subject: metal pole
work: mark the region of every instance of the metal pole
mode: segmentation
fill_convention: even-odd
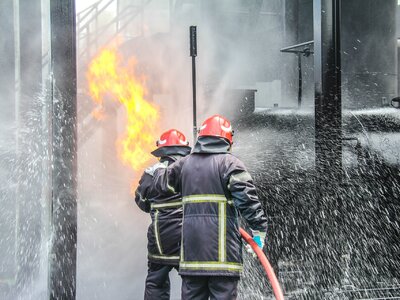
[[[197,118],[196,105],[197,107],[196,100],[196,68],[195,59],[197,55],[197,31],[196,26],[190,26],[190,55],[192,58],[192,79],[193,101],[193,132],[194,142],[196,141],[197,137]]]
[[[51,63],[53,75],[53,105],[52,144],[53,162],[52,185],[53,189],[52,208],[52,239],[51,243],[49,277],[50,299],[75,299],[76,293],[76,257],[77,235],[77,143],[76,120],[77,122],[76,48],[75,0],[51,0],[50,5],[51,39]]]
[[[341,123],[342,119],[341,112],[341,76],[340,53],[340,0],[318,0],[314,2],[314,35],[315,39],[314,50],[315,100],[315,135],[316,143],[315,147],[316,155],[316,166],[320,179],[330,179],[323,182],[336,182],[340,180],[342,169],[342,127]]]
[[[300,48],[305,46],[309,46],[314,44],[314,41],[309,41],[305,42],[290,46],[282,48],[282,49],[279,50],[282,52],[290,52],[296,48]],[[292,52],[294,53],[298,53],[299,50],[295,50],[295,51]]]
[[[342,174],[342,124],[341,101],[340,22],[340,0],[314,0],[314,65],[315,87],[315,156],[317,201],[316,206],[316,232],[315,237],[316,241],[315,258],[317,274],[316,290],[321,291],[325,288],[329,288],[340,283],[341,275],[340,263],[337,258],[341,257],[340,242],[341,207],[341,200],[339,192]]]
[[[299,77],[298,88],[298,108],[302,107],[301,106],[302,98],[302,63],[301,59],[302,53],[298,53],[298,73]]]
[[[197,112],[196,90],[196,69],[195,58],[193,55],[192,60],[192,78],[193,96],[193,133],[194,141],[196,141],[197,137]]]

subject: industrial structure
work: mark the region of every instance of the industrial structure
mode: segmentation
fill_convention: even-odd
[[[96,105],[89,95],[87,71],[91,62],[102,49],[117,41],[119,51],[126,56],[135,55],[136,65],[146,76],[148,101],[158,105],[165,121],[162,127],[181,126],[189,134],[192,129],[192,91],[189,44],[189,26],[197,25],[197,119],[201,120],[210,113],[220,113],[232,118],[236,133],[233,152],[245,162],[256,183],[270,221],[267,244],[267,254],[275,268],[287,299],[399,299],[400,295],[400,219],[398,214],[400,205],[400,111],[391,106],[391,100],[399,95],[400,46],[400,3],[395,0],[257,0],[253,1],[139,0],[98,0],[77,11],[75,0],[1,0],[0,5],[0,122],[1,194],[0,223],[0,299],[101,299],[142,297],[139,292],[144,274],[126,268],[144,260],[145,251],[134,258],[128,255],[142,251],[136,240],[144,237],[137,222],[124,213],[128,201],[132,172],[120,163],[114,145],[125,117],[120,104],[102,102],[107,115],[103,123],[92,114]],[[248,293],[252,274],[243,276],[242,293]],[[127,255],[131,264],[118,264],[121,255]],[[109,259],[109,264],[91,260],[95,251],[100,260]],[[166,119],[167,114],[186,117]],[[106,269],[117,267],[118,275]],[[103,234],[107,228],[112,228],[111,233]],[[136,270],[145,270],[144,264]]]

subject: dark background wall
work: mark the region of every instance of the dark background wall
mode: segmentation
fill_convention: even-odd
[[[397,95],[397,50],[396,13],[398,6],[396,0],[381,1],[367,0],[354,0],[350,1],[342,1],[342,32],[341,36],[342,48],[342,78],[343,108],[362,108],[381,107],[387,105],[390,99]],[[312,0],[298,0],[296,1],[287,1],[286,6],[286,46],[313,40]],[[313,105],[314,98],[313,63],[312,57],[303,57],[303,89],[305,105]],[[288,97],[293,97],[298,91],[296,61],[293,57],[288,57],[285,66],[285,78],[283,78],[283,90],[290,89],[287,93]],[[292,53],[285,56],[294,56]]]
[[[380,1],[368,0],[353,0],[351,1],[342,1],[342,58],[343,80],[343,106],[349,108],[383,107],[382,99],[390,99],[397,95],[397,51],[396,18],[397,0]]]
[[[314,40],[313,39],[313,0],[296,0],[294,1],[286,1],[286,13],[285,22],[286,26],[285,31],[286,32],[284,46],[286,47]],[[284,71],[282,75],[282,88],[283,96],[287,102],[288,106],[297,107],[298,79],[297,55],[290,53],[283,53],[282,55],[284,63]],[[302,56],[302,81],[303,95],[302,106],[305,107],[313,106],[314,98],[314,84],[313,61],[313,56],[308,57]]]

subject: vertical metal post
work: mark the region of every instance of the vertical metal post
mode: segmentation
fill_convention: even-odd
[[[283,0],[281,1],[282,5],[281,15],[282,25],[282,44],[283,46],[286,42],[287,37],[286,34],[287,34],[286,29],[287,31],[286,24],[286,0]]]
[[[341,94],[340,15],[340,0],[314,0],[314,59],[315,93],[315,156],[317,201],[316,206],[316,225],[315,232],[316,246],[314,256],[316,275],[316,290],[322,291],[340,282],[341,274],[340,262],[341,252],[340,247],[341,225],[340,214],[341,209],[339,189],[342,175],[342,135]]]
[[[316,0],[314,3],[314,62],[315,84],[315,136],[316,166],[319,177],[323,183],[327,184],[340,181],[342,170],[342,142],[341,89],[340,34],[340,0]]]
[[[51,54],[52,70],[54,79],[53,84],[53,122],[52,126],[53,150],[53,166],[52,183],[53,187],[52,210],[52,228],[53,234],[51,246],[49,276],[50,299],[75,299],[76,291],[76,254],[77,232],[77,190],[76,186],[77,164],[77,140],[76,123],[77,119],[76,52],[75,0],[51,0],[50,5],[51,35]]]
[[[197,137],[197,114],[196,109],[197,111],[196,96],[196,68],[195,59],[197,55],[197,30],[196,26],[190,26],[190,55],[192,58],[192,78],[193,100],[193,132],[194,142],[196,141]]]
[[[300,52],[297,54],[298,58],[298,76],[299,74],[298,83],[298,108],[302,107],[301,106],[302,98],[302,60],[301,62],[302,53]]]

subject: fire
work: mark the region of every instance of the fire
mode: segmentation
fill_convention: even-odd
[[[157,106],[151,103],[145,99],[146,91],[144,76],[140,77],[134,72],[137,65],[135,59],[131,59],[124,65],[123,58],[116,49],[103,49],[91,62],[87,74],[90,96],[98,106],[93,112],[93,116],[97,119],[103,119],[105,114],[104,107],[104,102],[109,100],[116,101],[122,104],[125,109],[127,118],[125,132],[123,136],[117,139],[117,144],[118,154],[123,163],[130,166],[133,170],[138,171],[147,166],[152,158],[150,152],[154,149],[155,141],[158,131],[159,110]]]

